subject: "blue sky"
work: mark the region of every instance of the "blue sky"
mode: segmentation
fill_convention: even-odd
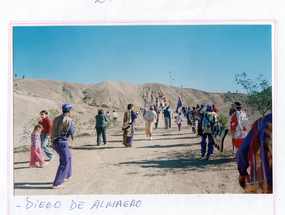
[[[170,70],[172,79],[172,86],[202,90],[210,92],[236,92],[234,91],[245,92],[235,81],[235,74],[245,72],[249,78],[256,79],[260,73],[272,86],[272,68],[271,25],[172,25],[150,26],[58,26],[14,27],[13,34],[14,73],[21,77],[37,79],[52,79],[62,81],[91,84],[106,81],[122,81],[140,84],[149,83],[159,83],[170,85]]]

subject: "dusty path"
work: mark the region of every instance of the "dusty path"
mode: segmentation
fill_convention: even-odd
[[[72,165],[73,177],[70,181],[65,183],[67,185],[64,189],[56,190],[51,189],[52,183],[54,179],[59,162],[58,155],[44,168],[29,168],[29,151],[14,153],[14,195],[77,195],[100,194],[205,194],[209,193],[213,194],[224,193],[242,193],[243,191],[237,183],[238,173],[234,157],[232,153],[230,135],[226,137],[224,152],[221,153],[215,149],[214,153],[209,161],[200,158],[200,138],[193,134],[187,126],[185,120],[180,133],[176,124],[172,123],[172,129],[165,130],[161,119],[158,130],[154,130],[153,140],[148,140],[144,133],[144,127],[142,123],[136,127],[134,139],[132,148],[125,148],[122,144],[122,133],[119,128],[107,130],[108,145],[96,146],[96,140],[93,131],[89,131],[90,135],[86,135],[82,137],[77,137],[74,142],[70,140],[71,151],[72,155]]]

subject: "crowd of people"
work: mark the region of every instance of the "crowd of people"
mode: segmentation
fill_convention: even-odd
[[[240,185],[249,192],[264,192],[268,193],[272,192],[272,125],[272,114],[257,120],[252,126],[251,131],[247,135],[246,126],[249,122],[240,102],[235,102],[229,112],[231,133],[232,137],[233,151],[236,155],[236,160],[240,174],[239,181]],[[59,165],[52,188],[55,189],[63,188],[63,182],[72,178],[71,155],[68,144],[69,137],[73,138],[75,131],[74,125],[72,119],[72,106],[68,103],[62,104],[62,114],[55,118],[51,124],[46,110],[40,111],[40,118],[31,135],[31,150],[30,167],[44,167],[49,163],[44,160],[45,154],[51,160],[56,156],[47,146],[48,139],[51,139],[52,146],[59,156]],[[150,105],[149,109],[144,113],[145,131],[147,138],[152,139],[153,131],[158,128],[158,123],[161,113],[164,120],[165,129],[171,128],[171,120],[174,119],[180,133],[183,120],[182,113],[187,120],[187,124],[193,133],[197,133],[197,137],[201,136],[201,157],[209,160],[214,148],[213,133],[216,125],[219,120],[218,109],[212,104],[201,103],[203,104],[187,108],[183,107],[179,113],[175,116],[169,106],[163,109],[159,109],[154,105]],[[129,104],[124,114],[122,127],[123,137],[122,144],[126,147],[132,147],[136,120],[139,115],[135,110],[133,104]],[[108,144],[106,132],[107,123],[111,116],[108,110],[104,116],[104,110],[99,109],[96,117],[96,123],[95,127],[97,135],[97,145],[101,146],[101,139],[103,139],[104,145]],[[114,121],[118,121],[118,115],[114,109],[112,116]],[[246,169],[251,166],[250,178]],[[39,161],[39,166],[35,165],[37,160]],[[257,156],[260,163],[256,162]]]

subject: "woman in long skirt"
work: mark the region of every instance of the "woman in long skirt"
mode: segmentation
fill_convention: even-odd
[[[148,136],[150,141],[152,138],[153,124],[156,122],[157,118],[156,112],[154,111],[154,107],[151,105],[149,109],[149,110],[144,117],[145,121],[145,130],[146,128],[145,132],[147,136],[147,138]]]
[[[123,133],[123,142],[122,144],[126,147],[132,147],[132,142],[134,134],[134,128],[135,130],[134,124],[135,126],[135,120],[138,116],[138,112],[137,114],[134,110],[134,106],[133,104],[129,104],[127,108],[129,109],[125,112],[123,120],[123,125],[122,129]]]

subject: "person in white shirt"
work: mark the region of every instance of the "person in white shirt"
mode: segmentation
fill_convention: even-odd
[[[115,111],[114,109],[113,112],[112,117],[114,121],[114,127],[116,125],[117,121],[118,115]]]

